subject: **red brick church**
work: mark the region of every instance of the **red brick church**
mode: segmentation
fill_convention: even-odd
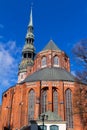
[[[18,129],[25,130],[29,130],[31,129],[26,126],[30,126],[30,122],[33,121],[38,121],[41,114],[49,112],[55,115],[56,116],[51,116],[51,117],[53,121],[53,118],[55,123],[59,118],[60,124],[64,124],[62,123],[65,122],[67,130],[83,130],[79,115],[75,115],[73,114],[74,106],[73,108],[74,98],[74,92],[76,87],[81,86],[87,87],[85,84],[78,82],[74,76],[70,73],[70,63],[69,58],[65,53],[65,52],[58,48],[52,39],[47,44],[42,50],[42,51],[37,54],[35,54],[34,40],[34,36],[33,29],[34,31],[32,15],[32,10],[31,8],[30,19],[26,36],[25,40],[25,44],[22,51],[22,59],[20,65],[19,63],[18,78],[18,83],[15,85],[11,87],[6,91],[3,93],[2,98],[2,105],[0,109],[0,121],[1,119],[0,126],[0,130],[6,130],[4,129],[13,130],[20,130]],[[61,130],[58,126],[53,124],[53,125],[49,127],[49,129],[45,127],[44,130]],[[39,129],[42,130],[42,127]],[[46,116],[50,116],[50,113],[49,115]]]

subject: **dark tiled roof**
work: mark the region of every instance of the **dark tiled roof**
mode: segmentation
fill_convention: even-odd
[[[41,81],[43,80],[44,81],[62,81],[60,80],[65,81],[70,81],[74,82],[75,81],[75,77],[65,70],[60,68],[55,68],[57,67],[53,68],[44,68],[40,70],[35,72],[31,75],[26,78],[23,82],[38,81],[42,80]]]
[[[61,51],[51,39],[48,44],[47,44],[43,50],[43,51],[46,50],[56,50]]]

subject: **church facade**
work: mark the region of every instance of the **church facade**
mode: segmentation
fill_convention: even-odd
[[[74,115],[73,112],[74,107],[73,106],[74,100],[73,95],[74,97],[75,87],[82,86],[87,87],[86,85],[79,82],[76,79],[70,72],[70,64],[69,57],[61,50],[57,47],[53,40],[50,40],[43,50],[37,54],[35,54],[34,39],[33,29],[34,31],[32,15],[32,10],[31,8],[30,19],[30,20],[25,40],[25,44],[22,51],[22,59],[20,65],[19,63],[18,79],[18,83],[15,85],[11,87],[6,91],[3,94],[2,99],[1,114],[0,118],[1,120],[0,129],[3,130],[8,129],[17,130],[21,129],[22,130],[31,129],[30,127],[32,123],[30,122],[34,122],[37,126],[41,124],[41,121],[44,121],[44,129],[48,129],[45,124],[50,124],[49,126],[49,130],[58,130],[62,129],[65,130],[67,127],[67,130],[83,130],[79,115]],[[42,130],[43,128],[42,127],[38,128],[38,129]],[[44,117],[43,119],[40,119],[40,116]],[[66,126],[62,128],[63,124],[64,125]],[[47,119],[44,118],[47,116]]]

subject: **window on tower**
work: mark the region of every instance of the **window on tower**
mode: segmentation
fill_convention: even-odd
[[[31,58],[31,53],[28,53],[28,58]]]
[[[42,56],[41,65],[42,67],[46,67],[47,65],[47,60],[45,56],[43,58]]]
[[[73,128],[73,122],[72,109],[72,93],[70,89],[67,89],[65,93],[66,103],[66,118],[67,124],[67,128]]]
[[[26,54],[24,54],[24,58],[27,58]]]
[[[58,66],[59,65],[59,61],[58,56],[54,56],[53,63],[54,66]]]
[[[28,44],[28,39],[26,40],[27,42]]]

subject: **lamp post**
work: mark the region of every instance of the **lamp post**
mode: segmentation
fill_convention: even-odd
[[[43,124],[42,127],[43,125],[42,130],[46,130],[44,128],[44,121],[48,119],[48,115],[46,114],[42,114],[41,113],[40,118],[42,121]]]

